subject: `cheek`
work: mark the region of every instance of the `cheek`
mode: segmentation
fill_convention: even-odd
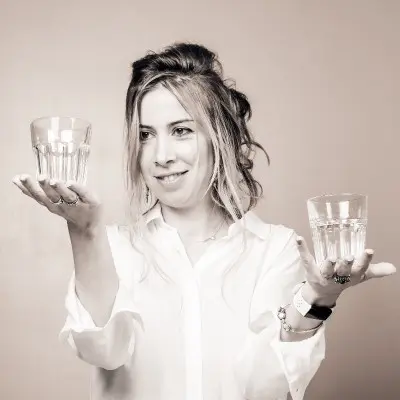
[[[179,148],[179,156],[190,164],[195,164],[198,158],[200,166],[201,167],[203,163],[207,163],[207,164],[212,162],[212,157],[209,155],[212,154],[212,146],[211,142],[207,139],[206,135],[200,132],[195,139],[180,143]]]
[[[198,154],[199,160],[197,170],[198,178],[201,178],[202,181],[206,181],[208,182],[212,175],[214,164],[211,145],[204,143],[204,145],[200,145]],[[197,158],[197,153],[196,156]]]
[[[146,146],[141,149],[141,152],[139,158],[139,163],[141,171],[143,175],[148,175],[152,166],[151,164],[152,162],[151,149],[150,149]]]
[[[212,143],[208,141],[204,140],[204,142],[203,143],[199,143],[199,158],[202,165],[204,165],[205,169],[208,171],[213,169],[214,161],[213,156]]]
[[[197,143],[194,141],[179,143],[179,147],[178,145],[176,149],[177,151],[177,158],[181,160],[188,165],[193,165],[196,163],[198,151]]]

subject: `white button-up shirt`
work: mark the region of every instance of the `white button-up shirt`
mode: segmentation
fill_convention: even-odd
[[[66,298],[67,318],[59,338],[70,345],[79,358],[94,366],[91,378],[91,400],[285,400],[290,391],[293,400],[301,400],[309,383],[315,374],[325,356],[325,325],[310,338],[295,342],[281,342],[280,337],[280,321],[276,316],[278,307],[292,302],[294,286],[305,279],[305,270],[301,264],[294,231],[284,226],[265,223],[251,210],[239,221],[230,225],[228,235],[211,243],[198,262],[192,266],[176,229],[166,224],[162,216],[161,209],[158,204],[147,215],[147,225],[153,241],[166,260],[161,267],[171,281],[163,279],[153,268],[143,280],[144,257],[131,244],[126,233],[115,225],[106,227],[115,266],[119,279],[119,287],[109,321],[102,327],[97,326],[76,295],[74,273],[71,279]],[[223,275],[242,248],[243,226],[247,240],[247,250],[241,266]]]

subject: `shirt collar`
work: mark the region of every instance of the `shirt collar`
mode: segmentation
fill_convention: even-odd
[[[232,223],[229,227],[228,234],[230,235],[237,232],[240,228],[246,224],[245,228],[252,233],[261,239],[265,240],[269,231],[268,227],[269,225],[265,224],[254,212],[250,210],[245,213],[243,217],[239,221]],[[158,202],[144,215],[146,227],[151,221],[158,221],[162,224],[167,225],[164,220],[162,215],[161,206],[159,202]]]
[[[158,202],[144,215],[146,227],[151,221],[156,220],[161,220],[164,222],[161,210],[161,207],[159,202]]]
[[[266,240],[270,229],[270,225],[261,220],[254,212],[255,211],[250,210],[245,213],[243,217],[238,221],[233,224],[228,228],[234,230],[238,230],[240,226],[245,226],[246,229],[261,239]]]

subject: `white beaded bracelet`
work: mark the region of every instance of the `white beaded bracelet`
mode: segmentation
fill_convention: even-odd
[[[313,328],[305,330],[297,330],[293,329],[291,325],[286,322],[286,309],[291,305],[290,303],[285,306],[279,308],[278,313],[277,315],[281,322],[283,329],[287,332],[297,333],[300,334],[313,332],[319,329],[323,324],[323,322],[317,326]]]

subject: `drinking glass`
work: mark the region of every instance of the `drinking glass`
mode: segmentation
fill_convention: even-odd
[[[36,178],[41,174],[45,174],[51,179],[55,179],[65,181],[72,180],[84,185],[87,180],[87,163],[90,152],[91,124],[83,119],[72,117],[55,117],[44,117],[36,119],[30,125],[31,133],[32,147],[35,155],[36,165]]]
[[[307,205],[309,221],[311,229],[316,262],[318,265],[327,258],[342,259],[348,256],[359,257],[365,249],[367,221],[367,196],[359,194],[343,193],[318,196],[307,200]]]

